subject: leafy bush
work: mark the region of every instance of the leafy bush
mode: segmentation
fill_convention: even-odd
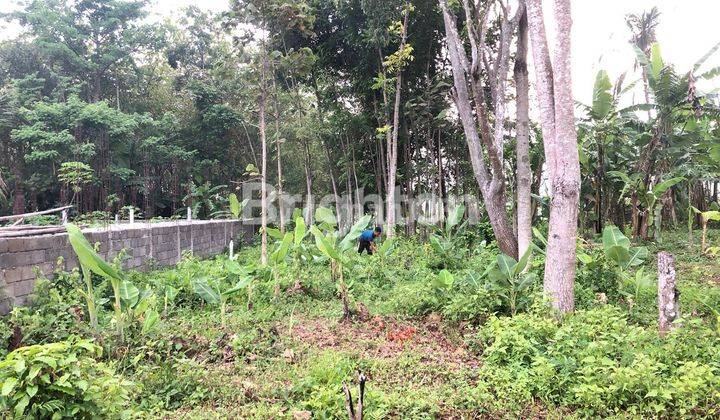
[[[117,376],[105,365],[97,360],[102,354],[101,348],[89,341],[72,337],[66,341],[19,348],[8,355],[0,364],[0,407],[6,407],[5,415],[12,413],[13,417],[43,418],[77,418],[120,417],[130,413],[125,409],[131,400],[129,390],[133,387],[132,383]]]
[[[11,337],[13,333],[8,317],[4,317],[0,316],[0,357],[5,357],[8,351],[8,345]]]
[[[572,407],[584,416],[610,416],[622,413],[641,416],[718,416],[720,353],[720,337],[698,320],[673,333],[665,340],[660,339],[655,330],[630,324],[624,311],[609,305],[601,308],[577,312],[559,323],[552,317],[536,313],[523,314],[510,318],[491,318],[479,332],[474,347],[481,352],[484,363],[479,372],[483,384],[499,398],[516,402],[518,408],[538,398],[550,406],[562,405]]]
[[[603,253],[596,251],[587,254],[587,259],[580,264],[576,273],[576,283],[594,293],[604,293],[609,301],[615,302],[620,298],[619,285],[619,277],[615,268],[605,257]]]
[[[140,407],[151,411],[174,410],[186,405],[198,404],[206,400],[210,392],[202,383],[202,379],[205,374],[205,368],[197,362],[188,359],[180,358],[167,360],[154,364],[141,365],[135,375],[143,390],[140,396]]]
[[[26,345],[61,341],[66,339],[71,335],[83,334],[87,329],[84,323],[78,322],[85,316],[79,294],[72,292],[76,289],[73,284],[79,281],[77,273],[73,274],[57,272],[55,278],[50,280],[41,276],[36,282],[35,290],[30,297],[28,307],[15,307],[8,319],[8,328],[18,327],[22,334],[22,343]]]

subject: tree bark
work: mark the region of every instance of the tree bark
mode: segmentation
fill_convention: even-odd
[[[483,115],[477,113],[481,111],[482,99],[478,93],[474,94],[474,103],[468,91],[468,77],[472,77],[464,46],[461,42],[455,26],[455,20],[448,8],[447,0],[439,0],[443,15],[449,56],[452,68],[454,89],[452,95],[455,102],[468,146],[470,159],[475,178],[485,202],[485,206],[500,250],[507,255],[517,258],[517,242],[506,210],[504,180],[501,163],[493,140],[484,135],[484,143],[495,171],[491,174],[485,162],[483,148],[477,126],[475,115],[479,115],[481,128],[486,129],[486,121]],[[476,44],[473,48],[473,57],[477,52]]]
[[[675,276],[674,258],[672,254],[663,251],[658,253],[658,303],[659,313],[658,324],[660,336],[665,336],[667,332],[676,326],[672,323],[680,317],[679,304],[679,293],[676,287]]]
[[[550,217],[544,283],[544,292],[551,298],[553,307],[564,313],[574,310],[574,296],[573,291],[576,262],[576,243],[580,185],[580,169],[576,133],[574,124],[570,53],[571,49],[571,20],[570,0],[555,0],[556,39],[554,67],[550,60],[542,8],[541,0],[527,0],[527,9],[530,37],[532,43],[543,138],[551,188]]]
[[[305,162],[305,170],[306,192],[306,198],[305,221],[306,225],[310,225],[312,221],[313,217],[314,205],[314,199],[312,193],[312,178],[311,165],[312,161],[308,141],[310,140],[305,140],[303,143],[305,155],[304,154]]]
[[[402,69],[398,63],[398,68],[396,72],[396,78],[395,97],[393,111],[393,119],[392,136],[388,136],[387,155],[388,184],[387,186],[386,203],[387,207],[386,216],[386,236],[390,238],[394,237],[395,221],[396,216],[395,201],[398,147],[398,139],[400,120],[399,112],[400,108],[402,81]],[[403,11],[404,16],[399,51],[403,51],[406,46],[409,11],[405,7]]]
[[[520,18],[518,26],[518,37],[514,71],[516,90],[517,135],[516,146],[517,174],[517,219],[518,255],[523,255],[528,247],[532,239],[531,227],[532,223],[531,190],[532,177],[529,154],[529,86],[527,64],[527,17],[525,11]]]
[[[282,171],[281,150],[280,125],[280,114],[278,98],[278,93],[276,83],[273,77],[274,102],[275,120],[275,140],[276,148],[278,195],[279,227],[281,233],[285,234],[285,216],[284,212]]]
[[[267,223],[267,213],[268,209],[267,196],[267,152],[266,129],[266,114],[267,92],[267,82],[266,78],[269,72],[269,65],[266,51],[262,58],[261,81],[259,103],[259,129],[262,148],[261,192],[261,263],[265,265],[268,261]]]

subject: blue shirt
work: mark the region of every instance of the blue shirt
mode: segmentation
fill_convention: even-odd
[[[370,242],[374,241],[375,237],[374,234],[374,230],[369,229],[364,231],[363,231],[360,236],[360,240]]]

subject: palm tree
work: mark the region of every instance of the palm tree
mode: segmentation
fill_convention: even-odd
[[[657,42],[656,33],[656,29],[659,24],[659,19],[660,13],[655,6],[648,12],[644,12],[640,14],[628,14],[626,17],[626,23],[631,32],[631,38],[629,42],[643,52],[646,57],[650,58],[650,50],[652,45]],[[642,76],[645,98],[646,103],[650,101],[650,94],[648,84],[648,76],[643,67]],[[636,69],[640,63],[636,60],[633,68]],[[652,117],[650,110],[647,116]]]

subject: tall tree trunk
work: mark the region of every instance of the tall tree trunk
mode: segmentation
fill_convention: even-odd
[[[337,183],[337,169],[331,157],[329,148],[326,143],[324,138],[320,135],[321,146],[326,156],[328,164],[333,194],[336,213],[336,218],[337,224],[340,229],[343,227],[341,217],[340,197],[338,192]],[[321,127],[324,123],[323,106],[319,90],[316,82],[314,85],[314,91],[317,103],[318,121]]]
[[[279,222],[279,226],[281,233],[285,234],[285,221],[284,200],[283,191],[282,170],[281,149],[280,126],[280,112],[279,107],[277,86],[274,77],[273,80],[274,100],[275,122],[275,136],[276,152],[277,166],[278,200]]]
[[[477,126],[476,115],[480,118],[480,128],[487,126],[486,117],[480,108],[483,102],[479,94],[480,88],[476,87],[476,83],[472,83],[475,101],[472,100],[468,89],[468,81],[467,76],[472,74],[465,52],[465,48],[458,35],[454,18],[449,10],[447,0],[440,0],[440,4],[443,14],[449,56],[452,67],[454,89],[452,94],[463,128],[468,147],[471,163],[475,178],[485,202],[485,206],[500,250],[507,255],[517,258],[517,242],[506,207],[504,180],[501,157],[498,153],[497,144],[487,135],[483,133],[484,143],[487,150],[493,170],[492,175],[485,162],[483,147]],[[475,57],[477,48],[475,44],[473,49]],[[505,96],[503,91],[501,95],[493,95],[498,97]]]
[[[267,213],[268,209],[267,196],[267,152],[266,129],[267,78],[269,71],[269,65],[266,51],[264,51],[262,60],[261,81],[259,101],[259,129],[262,148],[261,192],[261,264],[267,264],[268,260],[267,223]]]
[[[571,312],[574,308],[574,297],[573,290],[576,265],[576,242],[580,184],[580,169],[573,110],[574,104],[572,94],[570,53],[571,49],[571,21],[570,0],[555,0],[555,16],[556,30],[554,67],[550,60],[541,0],[527,0],[528,23],[534,58],[542,130],[551,188],[551,199],[548,241],[544,282],[544,291],[552,300],[552,305],[561,312]]]
[[[357,172],[357,167],[355,155],[355,149],[353,145],[350,145],[351,149],[352,165],[351,165],[355,188],[355,196],[356,208],[355,213],[358,218],[363,216],[364,212],[363,204],[361,200],[361,187],[358,181]]]
[[[442,161],[442,155],[441,138],[442,130],[438,130],[436,155],[437,161],[438,182],[439,196],[440,200],[437,217],[437,221],[440,222],[440,220],[445,218],[446,214],[446,210],[447,194],[446,185],[443,166]]]
[[[527,16],[525,11],[519,19],[517,49],[514,71],[516,90],[517,135],[516,148],[517,172],[517,221],[518,255],[523,255],[531,242],[532,236],[531,224],[532,226],[531,189],[532,177],[529,153],[529,86],[527,64]]]
[[[312,192],[312,168],[311,166],[312,162],[309,145],[309,140],[303,140],[305,166],[306,196],[305,222],[308,227],[311,223],[313,218],[314,204],[314,198]]]
[[[13,174],[15,179],[13,191],[13,203],[12,208],[13,214],[21,214],[25,213],[25,209],[26,205],[25,200],[24,179],[21,165],[22,160],[17,158],[12,167]]]
[[[399,114],[400,108],[402,81],[402,69],[398,63],[398,68],[396,72],[396,78],[395,97],[393,111],[393,119],[392,136],[388,137],[387,154],[388,180],[386,200],[387,205],[386,226],[386,234],[388,238],[392,238],[396,234],[394,232],[396,220],[395,198],[398,148],[398,138],[400,123],[400,118]],[[406,6],[403,11],[404,17],[401,32],[401,41],[399,51],[403,51],[406,47],[409,11]]]

